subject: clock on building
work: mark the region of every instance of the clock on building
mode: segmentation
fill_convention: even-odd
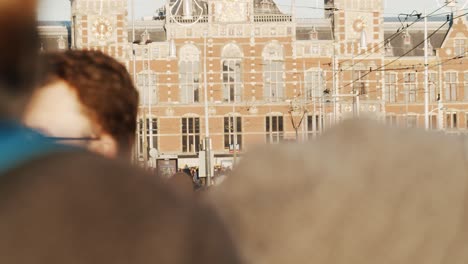
[[[353,22],[352,26],[354,31],[358,33],[359,33],[367,26],[366,21],[362,18],[364,17],[358,16]]]
[[[101,17],[97,17],[92,25],[92,29],[91,30],[93,35],[96,39],[100,41],[105,41],[112,37],[113,31],[113,27],[109,19]]]
[[[349,40],[355,40],[360,38],[362,31],[365,31],[368,37],[372,38],[373,30],[374,26],[371,24],[373,20],[372,13],[353,12],[349,12],[345,14],[346,27],[345,25],[346,38]]]

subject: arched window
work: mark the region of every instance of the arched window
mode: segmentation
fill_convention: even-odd
[[[200,84],[199,86],[200,64],[200,51],[194,45],[188,44],[180,48],[179,71],[180,95],[180,99],[182,103],[190,103],[199,102],[199,92]]]
[[[264,92],[264,97],[266,101],[280,101],[283,99],[285,86],[284,81],[284,66],[283,51],[281,46],[277,42],[273,42],[267,45],[266,45],[262,53],[264,69],[263,70]]]
[[[242,100],[242,72],[241,67],[242,53],[238,46],[232,44],[228,44],[223,48],[222,53],[222,68],[223,90],[223,102],[238,102]]]
[[[141,72],[137,74],[137,83],[139,90],[140,104],[144,105],[155,104],[157,103],[157,92],[156,88],[157,84],[157,76],[155,72],[146,70]]]

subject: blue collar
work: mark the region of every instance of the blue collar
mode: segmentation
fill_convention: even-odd
[[[69,149],[69,148],[55,143],[51,140],[46,138],[39,133],[31,129],[25,127],[15,122],[9,121],[0,121],[0,173],[3,173],[16,167],[21,165],[23,163],[51,152],[59,151]]]

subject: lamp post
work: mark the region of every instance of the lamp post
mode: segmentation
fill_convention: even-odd
[[[166,4],[167,8],[166,17],[169,18],[169,22],[173,22],[184,27],[192,26],[198,23],[203,17],[204,8],[199,4],[197,0],[176,0],[172,4],[168,0]],[[204,99],[205,133],[205,167],[206,185],[211,186],[212,171],[211,164],[211,142],[209,128],[209,117],[208,96],[207,73],[207,41],[208,31],[206,28],[203,32],[203,43],[204,47],[203,58]],[[175,44],[172,36],[171,41],[171,50],[175,50]],[[182,7],[182,23],[180,22],[178,16]],[[194,9],[198,9],[200,13],[194,16]]]
[[[429,103],[429,99],[428,78],[428,42],[427,21],[427,13],[425,10],[424,23],[424,74],[424,110],[425,130],[429,130],[429,115],[428,111]]]
[[[211,142],[209,128],[209,117],[208,100],[208,96],[207,73],[207,61],[206,63],[207,55],[207,37],[208,33],[206,29],[203,33],[204,43],[204,61],[203,65],[204,71],[204,101],[205,123],[205,163],[206,175],[207,179],[206,184],[208,187],[211,186],[212,171],[211,168]]]

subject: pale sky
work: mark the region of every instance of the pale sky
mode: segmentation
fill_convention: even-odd
[[[425,8],[429,12],[438,8],[438,2],[444,2],[444,0],[385,0],[385,16],[395,16],[400,13],[410,13],[414,10],[423,13]],[[70,20],[70,0],[40,0],[39,13],[38,11],[39,20]],[[323,0],[296,0],[297,11],[296,12],[298,17],[321,17],[324,11],[311,8],[309,7],[323,7]],[[135,15],[136,19],[140,18],[143,16],[151,16],[157,8],[161,7],[166,0],[134,0],[135,4]],[[291,0],[274,0],[280,8],[289,13],[291,2]],[[461,5],[468,0],[458,0]],[[130,7],[130,0],[129,1],[129,9]]]

